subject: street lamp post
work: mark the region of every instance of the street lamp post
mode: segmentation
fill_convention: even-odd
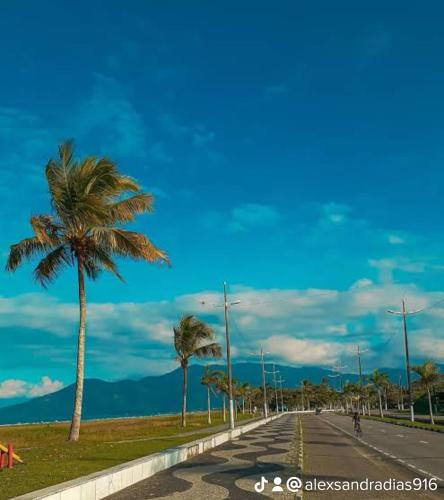
[[[230,429],[234,429],[234,404],[233,399],[232,376],[231,355],[230,336],[228,316],[228,309],[232,306],[242,302],[239,300],[231,302],[228,302],[227,295],[227,284],[225,281],[223,284],[223,289],[224,303],[222,307],[224,308],[224,317],[225,327],[226,345],[227,369],[229,401],[229,425]],[[214,307],[220,307],[222,306],[213,304]],[[201,304],[206,304],[206,301],[201,301]]]
[[[279,375],[279,380],[278,380],[280,387],[281,405],[281,411],[283,414],[284,410],[283,395],[283,387],[282,385],[285,380],[280,376]]]
[[[273,362],[272,367],[273,365],[273,370],[269,372],[265,372],[273,375],[273,381],[274,387],[275,399],[276,413],[279,413],[279,407],[277,389],[277,383],[276,374],[279,373],[279,370],[276,370],[275,365]]]
[[[230,429],[234,429],[235,426],[234,421],[234,405],[233,398],[232,375],[231,357],[230,336],[229,331],[228,310],[230,306],[240,303],[240,301],[236,301],[228,304],[227,297],[227,284],[225,281],[223,284],[224,300],[224,317],[225,323],[226,341],[227,363],[227,368],[229,396],[229,409]]]
[[[410,315],[417,314],[423,310],[410,311],[406,311],[405,301],[403,298],[401,311],[387,310],[388,313],[395,315],[402,316],[405,349],[406,365],[407,383],[408,399],[410,411],[410,418],[413,423],[415,421],[414,408],[411,379],[411,373],[409,351],[408,337],[407,322],[407,316]]]
[[[263,350],[262,343],[260,347],[260,351],[259,355],[261,360],[261,377],[262,381],[263,397],[264,398],[263,405],[264,417],[267,418],[268,416],[267,392],[266,390],[265,359],[265,354],[270,354],[267,352],[265,353]],[[251,355],[256,356],[259,354],[253,353],[248,353]]]

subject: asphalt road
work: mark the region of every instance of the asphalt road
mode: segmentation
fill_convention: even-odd
[[[288,478],[292,476],[300,476],[298,469],[298,445],[297,416],[289,414],[266,425],[260,427],[232,442],[225,444],[151,477],[108,498],[114,500],[141,500],[159,498],[187,500],[198,500],[202,499],[215,500],[223,499],[238,500],[256,499],[265,497],[285,499],[294,498],[296,494],[287,492],[271,493],[274,486],[273,479],[277,476],[281,477],[283,489]],[[263,475],[269,482],[261,494],[255,492],[254,485]]]
[[[430,478],[429,474],[441,477],[444,472],[444,435],[427,431],[412,429],[371,421],[362,420],[363,440],[353,438],[351,418],[328,414],[303,416],[304,442],[304,469],[303,477],[306,491],[307,481],[321,480],[330,481],[386,481],[390,479],[401,481],[411,481],[415,478]],[[424,490],[411,492],[367,491],[318,491],[314,492],[304,491],[304,500],[321,500],[325,498],[337,500],[347,499],[352,500],[366,498],[374,500],[409,499],[433,499],[444,498],[444,482],[438,481],[438,490],[434,492]]]

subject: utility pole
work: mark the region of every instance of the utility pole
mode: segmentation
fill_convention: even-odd
[[[227,373],[228,377],[229,401],[229,411],[230,429],[234,429],[234,411],[233,398],[232,377],[231,358],[230,337],[229,332],[228,313],[228,309],[229,305],[227,301],[227,286],[226,282],[223,283],[224,303],[224,315],[225,325],[226,339]]]
[[[356,351],[358,359],[358,364],[359,382],[360,392],[358,398],[358,412],[360,411],[361,407],[361,399],[362,393],[361,395],[363,385],[362,368],[361,355],[369,350],[365,350],[363,351],[361,350],[359,345],[356,345],[357,349]]]
[[[280,385],[280,389],[281,403],[281,411],[283,414],[284,410],[283,395],[283,388],[282,384],[285,380],[284,381],[280,375],[279,377],[279,381],[278,381]]]
[[[341,365],[342,361],[340,358],[339,361],[337,365],[336,366],[332,366],[331,370],[337,373],[333,375],[329,374],[328,376],[332,378],[340,377],[339,378],[340,386],[340,390],[342,393],[343,387],[343,370],[348,367],[346,366],[348,365]]]
[[[231,358],[230,337],[228,315],[228,309],[232,306],[241,303],[240,299],[229,303],[227,299],[227,284],[225,281],[223,284],[223,291],[224,301],[223,305],[217,304],[210,304],[211,306],[216,307],[223,307],[224,309],[225,332],[226,336],[226,346],[227,368],[228,385],[229,401],[229,423],[230,429],[234,429],[234,406],[233,399],[232,376]],[[199,302],[203,305],[207,305],[207,301],[203,300]]]
[[[357,349],[358,362],[359,374],[359,384],[362,390],[362,371],[361,356],[360,347],[358,344]]]
[[[273,379],[275,396],[276,413],[279,413],[278,392],[277,394],[277,383],[276,374],[280,372],[279,371],[275,369],[275,365],[273,362],[272,367],[273,365],[273,370],[270,372],[265,372],[273,375]]]
[[[399,383],[400,401],[400,410],[404,410],[403,392],[402,385],[402,375],[399,375]]]
[[[411,379],[411,373],[409,351],[408,337],[407,322],[407,316],[410,315],[416,314],[422,311],[422,310],[411,311],[407,312],[406,310],[405,299],[402,299],[402,306],[401,311],[387,310],[388,313],[395,315],[402,316],[405,349],[406,367],[407,381],[408,399],[410,411],[410,419],[413,423],[415,421],[414,408]]]
[[[263,348],[261,343],[260,349],[260,353],[259,354],[261,361],[261,372],[262,382],[263,396],[264,400],[263,403],[264,417],[267,418],[268,416],[268,405],[267,398],[266,383],[265,358],[265,354],[269,354],[268,353],[264,353]],[[256,355],[258,354],[252,353],[248,353],[251,355]]]

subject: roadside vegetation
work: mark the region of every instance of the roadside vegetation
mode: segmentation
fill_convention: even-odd
[[[214,411],[212,415],[212,426],[208,425],[206,413],[189,414],[186,431],[182,428],[180,416],[168,416],[101,421],[85,421],[82,425],[82,439],[75,443],[67,441],[66,436],[70,424],[25,425],[21,426],[0,427],[0,442],[13,442],[17,453],[25,460],[25,464],[15,466],[12,470],[4,469],[0,471],[0,500],[5,500],[32,491],[96,472],[140,457],[195,440],[219,431],[222,420],[221,411]],[[248,420],[252,416],[239,414],[237,420]]]
[[[364,419],[373,420],[402,426],[434,431],[444,432],[444,425],[436,424],[432,424],[425,422],[420,422],[418,421],[412,422],[406,419],[403,419],[391,417],[383,417],[383,418],[376,416],[371,416],[365,415],[367,416],[363,416]]]

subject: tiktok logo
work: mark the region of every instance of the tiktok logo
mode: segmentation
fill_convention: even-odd
[[[260,480],[261,481],[256,482],[254,486],[254,488],[257,493],[261,493],[263,492],[265,488],[265,484],[269,483],[267,482],[269,481],[262,476]]]

